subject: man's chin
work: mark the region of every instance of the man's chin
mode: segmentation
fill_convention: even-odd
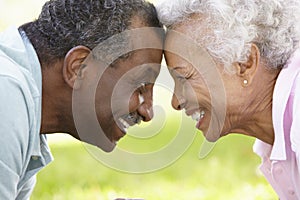
[[[106,147],[100,146],[101,147],[98,146],[100,149],[107,153],[108,153],[112,152],[115,148],[116,147],[116,143],[114,142],[113,141],[109,147],[105,146]]]
[[[127,133],[127,129],[123,129],[118,126],[116,126],[114,133],[110,134],[112,135],[111,140],[112,141],[116,144],[117,142],[118,144],[119,140],[123,138]]]
[[[96,147],[107,153],[108,153],[112,152],[115,148],[116,146],[116,142],[110,142],[112,141],[106,142],[98,142],[87,140],[81,140],[81,141]]]
[[[108,153],[113,151],[116,145],[116,142],[112,142],[114,141],[110,139],[103,133],[99,133],[98,131],[98,134],[94,134],[88,133],[90,134],[84,134],[80,135],[80,139],[81,141],[97,147],[104,151]]]

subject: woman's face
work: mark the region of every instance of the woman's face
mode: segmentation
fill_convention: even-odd
[[[241,77],[233,73],[225,72],[224,67],[214,61],[211,57],[205,50],[194,43],[189,31],[191,25],[184,24],[173,30],[168,32],[165,44],[165,56],[168,67],[175,83],[174,94],[172,100],[172,105],[174,109],[180,110],[184,109],[187,115],[192,117],[196,122],[196,127],[203,132],[206,138],[210,141],[216,141],[218,138],[238,129],[236,129],[240,120],[240,111],[245,110],[243,102],[247,94],[241,95],[243,87],[241,83]],[[185,38],[185,34],[189,36],[189,39]]]

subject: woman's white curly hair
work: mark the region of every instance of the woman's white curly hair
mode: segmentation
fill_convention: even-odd
[[[260,50],[261,56],[266,60],[268,67],[275,69],[279,69],[283,67],[299,45],[300,33],[300,0],[163,0],[157,6],[158,13],[160,21],[166,26],[171,29],[175,27],[179,24],[190,20],[196,14],[206,17],[201,20],[201,27],[194,27],[201,37],[196,40],[200,45],[205,47],[210,54],[217,60],[222,62],[230,72],[229,67],[235,62],[246,62],[248,57],[252,43],[256,44]],[[210,30],[204,37],[200,30],[205,30],[204,26]]]

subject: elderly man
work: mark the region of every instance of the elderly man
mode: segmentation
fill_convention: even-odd
[[[147,41],[159,48],[133,48],[135,40],[143,41],[143,37],[131,37],[130,31],[141,28],[154,27],[160,27],[154,6],[143,0],[124,1],[120,0],[94,0],[90,1],[80,0],[51,0],[44,5],[39,18],[18,28],[10,28],[0,34],[0,118],[0,199],[28,199],[35,184],[35,176],[37,172],[48,164],[52,159],[44,134],[61,132],[69,134],[78,139],[95,145],[106,151],[111,151],[114,147],[116,141],[126,134],[126,129],[142,120],[149,121],[152,117],[152,91],[154,82],[159,72],[162,55],[162,36],[158,30],[147,30]],[[115,93],[114,87],[120,85],[127,86],[122,94]],[[118,54],[119,49],[126,49],[126,45],[130,49]],[[108,39],[117,34],[121,35],[112,40]],[[150,67],[145,68],[139,67],[151,63]],[[100,127],[95,127],[93,116]],[[116,103],[117,110],[113,108],[115,98]],[[130,34],[121,34],[125,29]],[[85,96],[91,94],[92,98]]]

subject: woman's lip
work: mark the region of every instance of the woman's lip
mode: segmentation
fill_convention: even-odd
[[[200,129],[202,124],[203,124],[204,117],[202,118],[197,122],[196,127],[198,129],[202,131],[201,129]]]
[[[192,116],[195,112],[199,112],[199,109],[194,109],[192,110],[186,110],[186,112],[185,112],[187,116]]]

